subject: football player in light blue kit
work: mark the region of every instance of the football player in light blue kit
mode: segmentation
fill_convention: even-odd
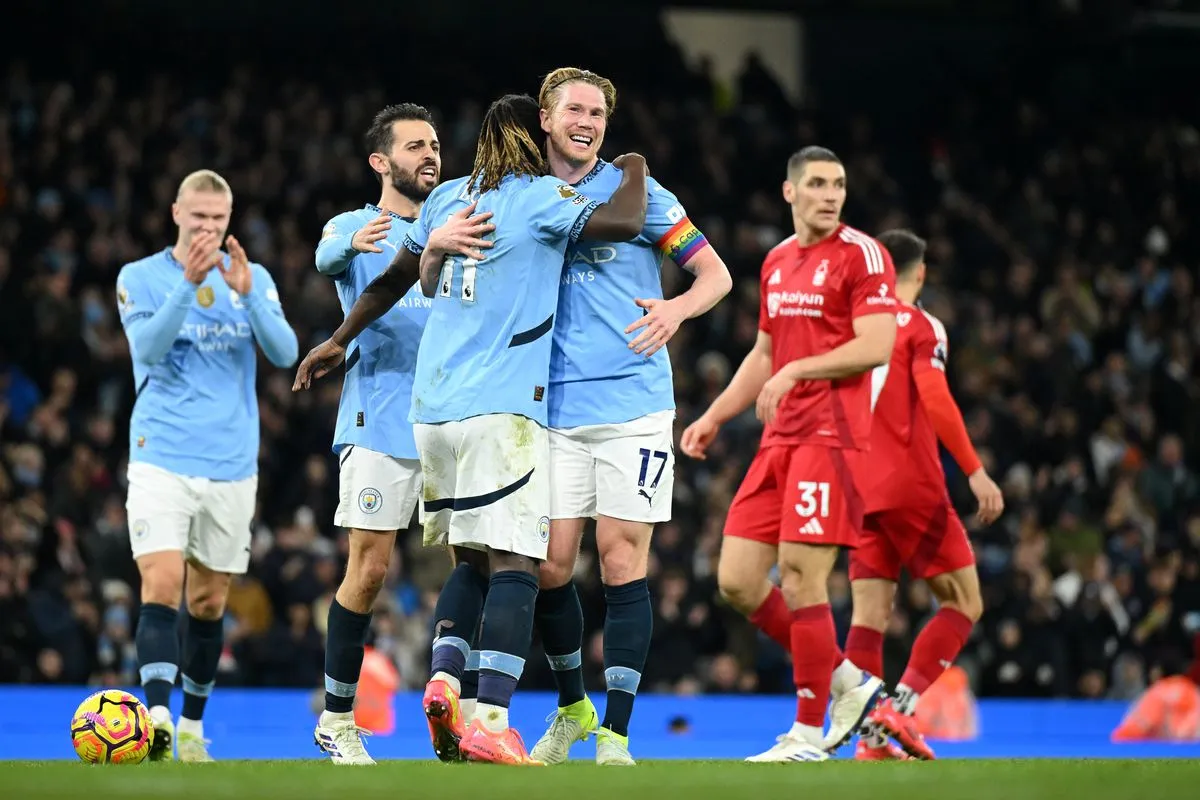
[[[551,462],[551,539],[537,604],[537,625],[559,689],[558,709],[548,730],[532,749],[532,756],[550,765],[566,761],[570,746],[598,728],[596,760],[601,765],[633,765],[628,748],[628,723],[651,640],[653,613],[647,583],[647,564],[653,525],[671,519],[674,468],[673,429],[675,406],[671,365],[665,345],[683,321],[709,311],[733,285],[727,268],[671,192],[651,178],[645,226],[631,243],[579,242],[570,247],[562,283],[550,373],[549,412]],[[541,119],[552,173],[589,199],[606,200],[621,179],[621,170],[597,157],[617,95],[610,80],[585,70],[565,66],[546,75],[540,90]],[[604,652],[607,703],[602,723],[584,690],[582,669],[583,615],[572,577],[586,520],[597,518],[596,534],[606,601]],[[670,260],[696,276],[689,290],[670,300],[662,299],[661,265]]]
[[[227,182],[215,172],[203,169],[185,177],[171,211],[179,231],[176,245],[123,267],[117,278],[119,313],[129,344],[137,395],[131,417],[127,507],[132,551],[141,577],[141,609],[135,638],[140,675],[154,727],[150,759],[171,760],[176,742],[180,761],[209,761],[201,720],[214,681],[223,644],[223,613],[232,576],[245,573],[250,557],[251,521],[255,511],[260,430],[256,386],[256,343],[275,367],[288,367],[296,361],[298,340],[284,317],[275,283],[263,265],[249,262],[239,242],[226,234],[232,211],[232,193]],[[182,666],[183,710],[176,728],[169,707],[170,693]],[[185,598],[188,617],[181,658],[177,611]]]
[[[302,362],[297,381],[304,386],[342,358],[349,341],[400,297],[410,284],[419,262],[423,290],[434,299],[432,314],[418,354],[411,418],[424,472],[425,542],[486,552],[491,575],[479,638],[480,664],[478,702],[473,723],[464,732],[457,687],[465,663],[467,642],[434,649],[433,677],[424,697],[431,726],[443,725],[452,736],[462,736],[458,750],[468,759],[513,764],[533,764],[508,720],[508,709],[530,643],[539,561],[545,558],[549,535],[549,491],[546,395],[553,327],[566,246],[583,236],[622,241],[641,231],[646,211],[645,162],[638,156],[625,156],[623,184],[606,204],[589,201],[561,181],[549,177],[537,138],[537,103],[527,96],[508,96],[492,104],[484,118],[472,176],[442,184],[430,196],[399,257],[362,295],[341,327]],[[464,258],[431,248],[432,231],[452,214],[493,212],[498,223],[485,258]]]
[[[317,745],[338,765],[372,765],[352,713],[373,606],[387,572],[398,529],[409,525],[421,492],[421,467],[408,418],[417,351],[432,303],[415,284],[398,302],[357,336],[350,346],[333,443],[340,464],[339,499],[334,525],[349,529],[349,553],[346,574],[329,609],[326,645],[326,704],[314,734]],[[379,203],[341,214],[328,221],[316,250],[316,269],[333,280],[344,311],[348,312],[364,289],[388,266],[440,177],[440,146],[430,113],[417,104],[388,105],[375,116],[365,136],[368,160],[382,187]],[[483,223],[477,233],[490,232],[491,226]]]

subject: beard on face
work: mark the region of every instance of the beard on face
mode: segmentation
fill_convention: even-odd
[[[428,198],[434,187],[427,188],[422,184],[417,172],[433,164],[425,163],[418,166],[415,171],[409,171],[402,168],[393,160],[389,159],[390,177],[393,186],[398,193],[414,202],[422,202]]]
[[[596,146],[596,138],[593,133],[593,146],[588,148],[585,154],[575,150],[569,133],[565,131],[559,131],[550,137],[549,146],[554,148],[563,159],[573,166],[581,166],[589,162],[599,150]]]

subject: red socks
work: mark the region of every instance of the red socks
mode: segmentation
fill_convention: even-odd
[[[788,608],[779,587],[773,585],[769,594],[760,607],[749,616],[749,621],[787,651],[791,650],[791,635],[792,613]]]
[[[790,631],[794,681],[797,689],[797,712],[796,721],[801,724],[820,728],[824,725],[833,671],[838,652],[834,622],[829,603],[799,609],[793,612]]]
[[[845,657],[851,661],[856,667],[877,677],[883,677],[883,634],[873,629],[859,626],[851,626],[846,639]]]
[[[973,626],[971,620],[957,610],[944,608],[937,612],[916,638],[908,664],[900,682],[918,694],[924,693],[933,682],[953,663],[969,636]]]

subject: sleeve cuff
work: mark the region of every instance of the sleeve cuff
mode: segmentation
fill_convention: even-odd
[[[197,288],[186,279],[182,277],[172,292],[169,298],[172,304],[178,307],[185,307],[190,306],[192,299]]]
[[[577,218],[569,233],[569,241],[572,243],[576,242],[582,235],[583,231],[591,217],[600,205],[599,203],[593,201],[588,203]]]

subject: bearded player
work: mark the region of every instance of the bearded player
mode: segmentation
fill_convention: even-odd
[[[333,443],[340,465],[339,502],[333,523],[350,531],[346,575],[329,607],[325,667],[325,707],[314,733],[315,742],[337,765],[368,765],[374,763],[365,750],[353,710],[374,603],[388,569],[398,530],[410,523],[422,488],[422,474],[411,424],[406,421],[412,395],[416,356],[431,306],[416,284],[379,319],[371,323],[354,339],[348,357]],[[380,202],[337,215],[327,223],[315,253],[316,269],[333,281],[346,313],[369,284],[386,269],[440,177],[440,145],[430,112],[417,104],[388,105],[375,115],[365,137],[368,161],[381,186]],[[446,582],[453,585],[466,582],[469,594],[472,573],[457,569]],[[465,232],[481,236],[493,228],[481,219]],[[446,234],[461,230],[465,220],[453,220],[442,229]]]
[[[897,336],[890,363],[875,370],[871,382],[877,395],[871,431],[870,467],[857,477],[867,506],[862,535],[849,563],[854,613],[846,644],[846,662],[875,676],[882,675],[883,632],[888,625],[901,566],[914,578],[925,580],[938,601],[938,611],[918,636],[894,697],[885,700],[869,714],[866,734],[858,743],[856,759],[879,760],[901,757],[886,741],[893,737],[907,756],[929,760],[935,756],[921,736],[913,716],[919,697],[953,662],[982,613],[982,599],[973,553],[964,527],[949,499],[937,444],[941,440],[966,475],[979,504],[978,517],[983,524],[993,523],[1003,511],[1003,497],[973,448],[946,379],[947,337],[942,322],[915,305],[926,278],[925,242],[909,231],[891,230],[878,237],[896,264]],[[841,701],[835,691],[834,716]]]
[[[687,455],[701,459],[722,424],[753,404],[765,428],[757,454],[730,507],[717,575],[723,597],[792,655],[798,702],[795,724],[770,749],[748,761],[825,761],[823,728],[834,666],[840,659],[826,584],[841,547],[857,545],[864,507],[852,473],[859,451],[868,448],[871,419],[871,369],[888,362],[896,334],[894,272],[889,254],[871,237],[839,222],[846,195],[846,171],[832,150],[808,146],[790,158],[782,194],[791,207],[795,233],[766,255],[760,279],[760,321],[757,341],[727,388],[683,435],[681,445]],[[855,713],[855,728],[882,693],[882,680],[860,671],[853,677],[843,705]],[[767,576],[778,563],[782,588],[774,586]]]

